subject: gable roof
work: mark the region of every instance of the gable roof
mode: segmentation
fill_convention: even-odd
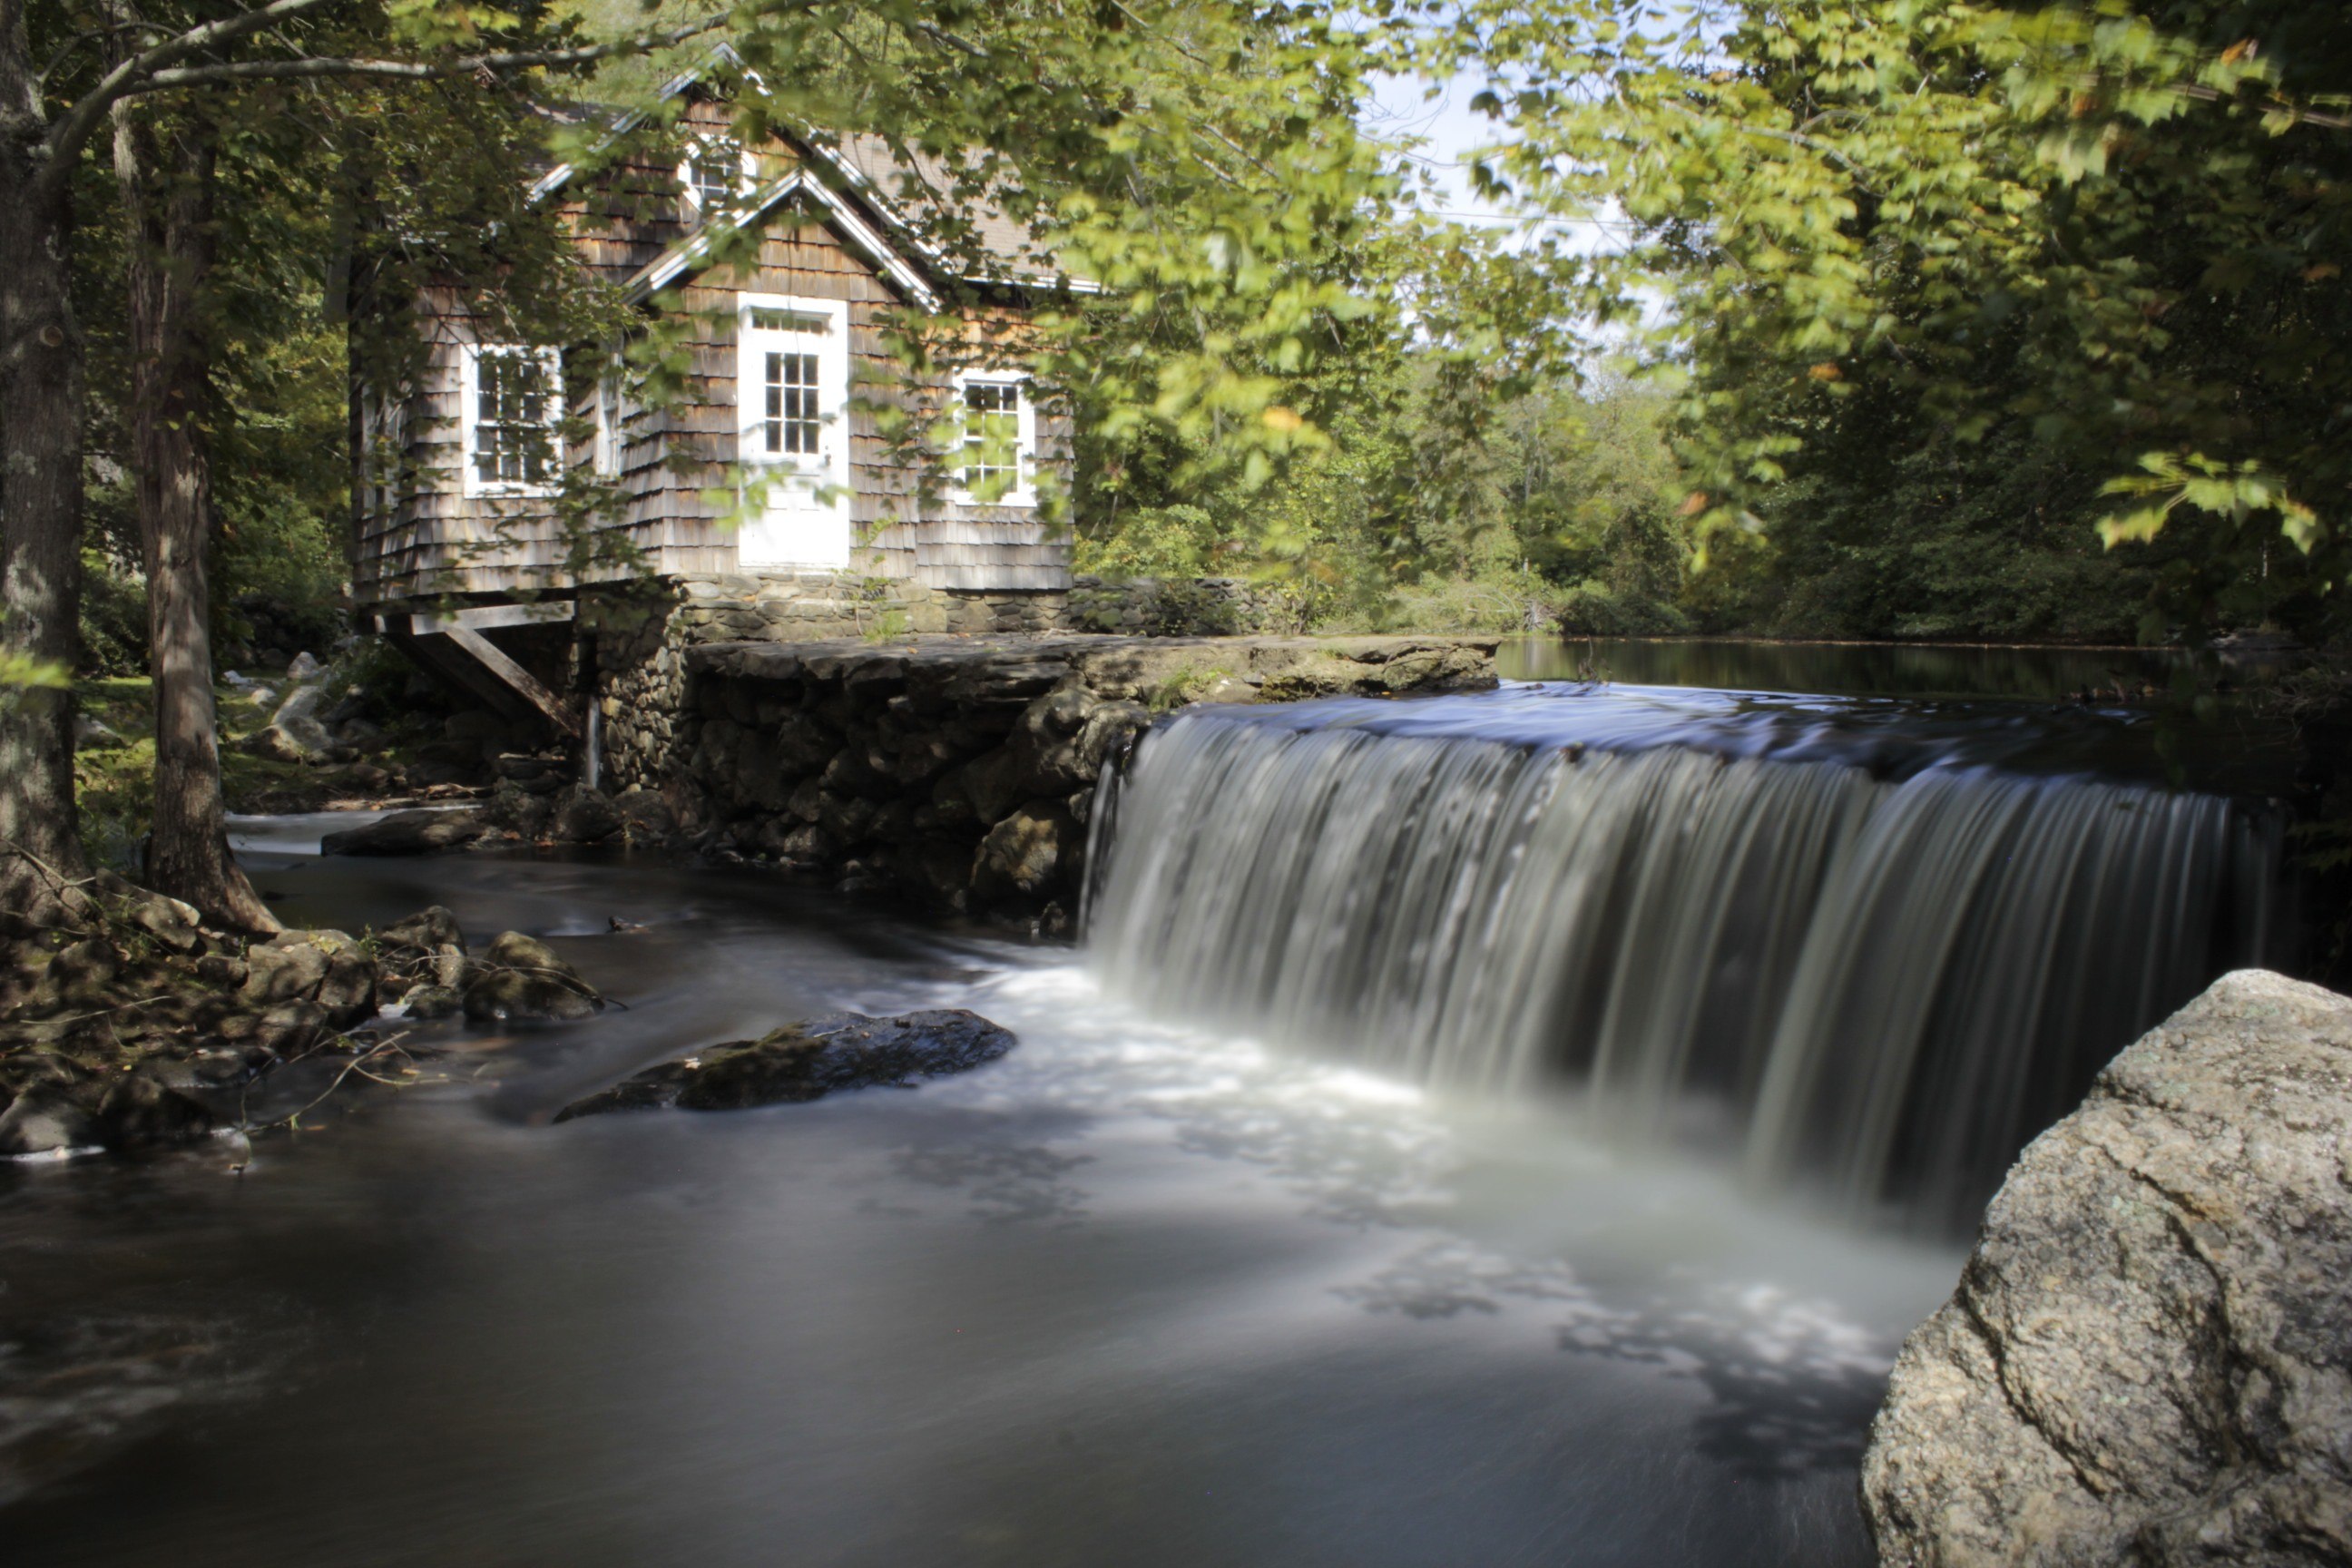
[[[730,223],[738,227],[756,221],[787,201],[800,196],[811,199],[823,209],[840,234],[882,274],[926,310],[938,310],[941,299],[923,275],[887,242],[845,199],[803,170],[796,170],[755,192],[748,211]],[[625,283],[625,298],[634,305],[709,261],[711,230],[701,226],[641,269]]]
[[[779,127],[803,166],[754,192],[750,210],[731,221],[739,226],[762,217],[784,201],[803,196],[821,207],[833,226],[884,275],[929,310],[941,302],[930,280],[1098,292],[1098,283],[1034,267],[1049,258],[1035,250],[1027,229],[990,204],[961,215],[988,261],[975,270],[928,240],[908,206],[930,209],[921,216],[935,218],[949,210],[945,187],[953,183],[943,163],[918,155],[911,164],[897,157],[883,137],[856,133],[837,145]],[[707,262],[710,247],[709,230],[699,227],[628,280],[627,298],[638,301]],[[736,50],[721,41],[703,64],[670,79],[653,100],[656,105],[690,91],[719,67],[731,67],[756,81]],[[579,169],[569,160],[555,166],[533,184],[528,197],[534,205],[562,189]],[[644,125],[654,110],[646,107],[620,115],[595,146],[599,153]],[[845,190],[810,173],[820,166],[838,179]],[[935,195],[933,202],[905,195],[909,188]]]

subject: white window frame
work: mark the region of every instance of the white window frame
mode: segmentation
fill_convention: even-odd
[[[1032,380],[1027,371],[1010,369],[974,369],[956,371],[951,381],[956,436],[947,456],[950,489],[962,505],[1032,509],[1037,507],[1037,410]],[[971,440],[962,425],[968,409],[967,390],[973,385],[1013,385],[1019,388],[1015,446],[1016,481],[1013,489],[999,497],[982,500],[967,488],[964,455]]]
[[[592,472],[600,478],[614,478],[621,474],[628,418],[618,373],[610,373],[600,377],[593,391],[594,437],[592,458]]]
[[[463,493],[471,498],[541,498],[556,494],[564,458],[562,427],[564,406],[561,351],[557,349],[500,343],[469,343],[463,346],[460,416]],[[502,358],[530,356],[537,358],[547,379],[542,417],[548,433],[548,479],[541,482],[484,479],[478,465],[481,452],[479,411],[480,363],[485,356]]]
[[[819,387],[834,392],[837,398],[819,410],[820,466],[832,485],[846,489],[851,478],[849,400],[853,396],[849,309],[846,300],[748,292],[738,296],[738,458],[747,468],[780,466],[806,468],[787,456],[769,457],[751,434],[764,426],[765,410],[750,402],[746,390],[761,385],[758,359],[767,348],[753,322],[760,312],[772,311],[824,321],[814,351],[821,363]]]
[[[764,502],[743,521],[737,538],[738,560],[743,565],[845,568],[852,559],[854,472],[849,405],[853,395],[849,306],[845,300],[784,295],[746,293],[737,297],[737,467],[747,489],[759,484]],[[807,344],[786,352],[814,352],[820,362],[818,387],[825,394],[819,409],[819,450],[811,463],[809,454],[769,456],[764,449],[764,357],[781,339]],[[802,340],[798,334],[772,332],[757,325],[758,316],[766,311],[822,320],[824,326]]]
[[[701,189],[695,179],[695,164],[715,150],[723,150],[727,139],[704,133],[691,138],[675,174],[688,214],[706,217]],[[754,191],[758,163],[752,151],[745,147],[738,153],[739,167],[734,198],[739,204],[747,200]]]

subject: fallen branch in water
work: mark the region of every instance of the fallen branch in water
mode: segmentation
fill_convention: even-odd
[[[247,1114],[246,1092],[251,1085],[240,1089],[236,1133],[246,1137],[280,1126],[292,1126],[298,1120],[332,1097],[353,1073],[387,1087],[403,1087],[399,1082],[365,1071],[365,1064],[377,1056],[392,1051],[414,1063],[415,1058],[400,1045],[409,1036],[402,1033],[371,1046],[346,1064],[324,1090],[309,1102],[284,1116],[257,1124],[250,1122]],[[284,1064],[287,1068],[311,1056],[322,1047],[315,1047]],[[348,1037],[339,1036],[335,1038],[348,1041]]]

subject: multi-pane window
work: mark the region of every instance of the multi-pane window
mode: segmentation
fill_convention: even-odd
[[[963,384],[963,446],[961,487],[978,500],[998,500],[1022,489],[1022,387],[1020,382],[970,380]]]
[[[698,141],[692,147],[679,171],[690,208],[709,217],[722,215],[733,206],[746,186],[746,160],[740,149],[722,140]]]
[[[764,355],[764,409],[762,421],[764,451],[771,456],[818,456],[822,415],[819,401],[818,356],[812,353],[769,351]]]
[[[536,489],[551,482],[556,458],[554,430],[556,367],[551,352],[484,347],[473,352],[467,453],[477,488],[483,490]]]
[[[697,205],[707,212],[724,205],[733,195],[736,183],[735,160],[715,150],[708,150],[697,155],[690,163],[691,182]]]

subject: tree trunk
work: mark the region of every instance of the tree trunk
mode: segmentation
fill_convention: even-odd
[[[22,0],[0,0],[0,657],[70,668],[77,658],[82,480],[83,342],[67,291],[71,201],[64,181],[39,189],[47,155]],[[71,886],[87,873],[74,806],[72,695],[65,689],[0,690],[0,918],[49,925],[75,917],[82,901]]]
[[[193,905],[209,919],[237,930],[269,932],[280,929],[230,853],[226,830],[210,643],[206,553],[212,531],[209,462],[205,444],[209,387],[205,295],[214,257],[216,129],[204,110],[163,111],[124,101],[115,106],[114,155],[125,220],[132,390],[130,404],[137,512],[148,583],[156,751],[152,834],[145,868],[150,886]]]

